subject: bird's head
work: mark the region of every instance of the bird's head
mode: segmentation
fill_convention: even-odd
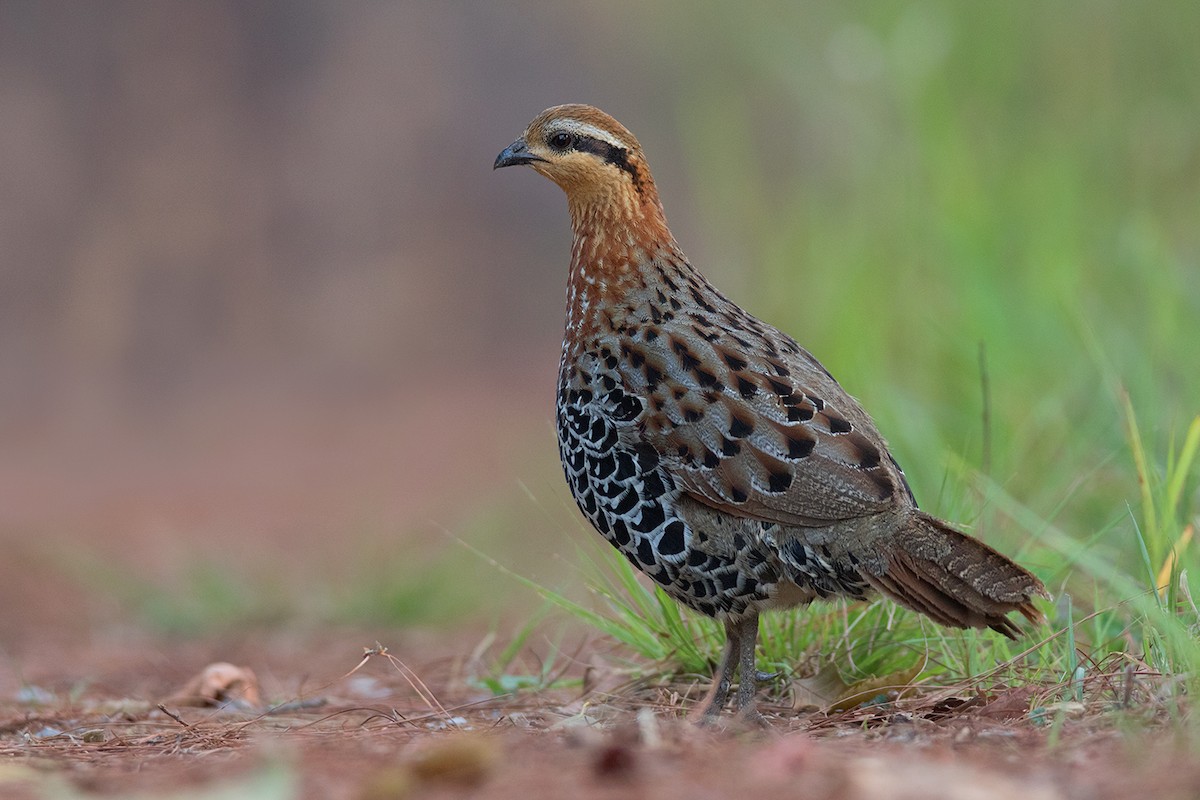
[[[615,216],[630,220],[648,217],[661,217],[661,210],[655,186],[638,141],[621,123],[599,109],[587,105],[573,104],[552,107],[537,115],[529,124],[522,135],[498,155],[493,168],[525,164],[556,183],[565,191],[575,222],[600,215],[607,218]]]

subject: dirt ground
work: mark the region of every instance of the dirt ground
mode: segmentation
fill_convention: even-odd
[[[512,441],[542,441],[552,463],[552,443],[541,411],[500,439],[444,403],[407,404],[420,411],[395,420],[395,397],[339,414],[264,415],[249,410],[221,415],[221,426],[198,426],[196,435],[158,436],[53,448],[40,439],[23,451],[19,439],[0,454],[0,474],[7,492],[0,542],[0,798],[336,798],[543,797],[622,798],[812,797],[818,798],[1194,798],[1200,796],[1200,766],[1195,745],[1173,732],[1181,728],[1150,675],[1135,684],[1126,712],[1100,708],[1122,699],[1120,687],[1101,690],[1096,708],[1049,707],[1054,693],[928,693],[841,714],[792,711],[786,691],[764,699],[768,729],[698,729],[683,718],[707,687],[702,679],[668,686],[630,684],[608,666],[606,642],[581,632],[564,649],[561,675],[587,687],[497,697],[473,679],[487,671],[478,655],[490,626],[467,622],[437,630],[357,628],[291,621],[228,634],[156,634],[60,563],[62,552],[87,547],[133,575],[166,581],[181,562],[215,553],[238,565],[265,559],[299,575],[314,574],[370,542],[332,538],[367,507],[377,517],[367,536],[409,530],[412,517],[452,520],[446,509],[460,494],[423,484],[430,471],[455,475],[481,497],[514,474]],[[194,678],[213,663],[228,663],[234,680],[215,683],[218,705],[204,705]],[[462,446],[421,448],[434,432],[451,428]],[[543,505],[573,511],[547,488],[534,488]],[[427,450],[444,459],[415,470],[411,453]],[[533,401],[515,391],[506,400],[517,409]],[[388,538],[379,550],[398,550],[404,542]],[[561,482],[551,462],[546,487]],[[559,517],[542,525],[561,535]],[[63,469],[79,471],[79,480],[65,480]],[[378,641],[387,647],[362,661]]]
[[[975,699],[963,695],[936,702],[927,694],[844,714],[798,713],[767,702],[768,729],[700,729],[682,719],[684,708],[704,691],[701,682],[672,686],[611,686],[585,694],[576,688],[499,698],[469,683],[476,635],[393,631],[386,650],[362,660],[368,632],[306,629],[181,642],[135,634],[84,648],[65,640],[8,657],[0,678],[0,796],[7,798],[114,797],[389,798],[457,797],[706,798],[710,797],[933,798],[1194,798],[1200,795],[1200,762],[1165,722],[1148,721],[1136,708],[1128,714],[1066,714],[1060,728],[1029,712],[1029,692]],[[214,660],[252,669],[262,696],[259,705],[206,707],[181,692],[200,669]],[[583,674],[590,646],[585,644],[568,670]]]

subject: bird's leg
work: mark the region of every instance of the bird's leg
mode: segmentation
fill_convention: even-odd
[[[725,623],[726,639],[723,651],[715,673],[712,686],[694,714],[695,719],[702,724],[710,723],[718,717],[726,701],[735,671],[737,667],[740,648],[741,629],[738,623],[727,622]]]
[[[745,721],[763,723],[763,719],[757,710],[755,700],[756,685],[759,674],[756,665],[755,654],[758,632],[758,617],[756,613],[752,613],[738,621],[737,625],[739,629],[737,637],[739,648],[738,659],[739,685],[735,703],[738,715]]]

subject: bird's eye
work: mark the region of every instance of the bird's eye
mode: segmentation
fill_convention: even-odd
[[[549,146],[555,150],[562,151],[567,149],[572,145],[574,138],[570,133],[560,131],[550,136],[549,141]]]

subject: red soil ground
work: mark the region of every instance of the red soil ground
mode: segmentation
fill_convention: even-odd
[[[1061,718],[1027,713],[1032,700],[940,704],[927,694],[839,716],[768,706],[769,730],[701,730],[682,720],[686,706],[704,692],[702,682],[644,687],[590,677],[608,691],[573,689],[497,698],[471,680],[483,669],[473,657],[488,627],[468,622],[448,630],[357,629],[295,620],[252,630],[170,637],[138,626],[125,607],[82,578],[70,554],[81,550],[130,576],[165,581],[198,555],[240,565],[270,562],[282,571],[314,576],[363,545],[403,550],[418,521],[434,517],[451,527],[465,515],[462,486],[479,499],[509,489],[522,472],[556,478],[546,399],[522,387],[494,397],[491,416],[470,415],[445,398],[470,398],[470,381],[432,399],[385,397],[328,414],[290,406],[269,415],[250,402],[134,437],[123,432],[14,436],[0,454],[0,744],[0,798],[171,797],[189,788],[231,786],[225,797],[381,798],[470,797],[687,798],[749,797],[1046,799],[1050,798],[1200,797],[1200,761],[1166,713],[1171,696],[1142,684],[1131,710],[1086,709]],[[237,709],[190,706],[178,692],[213,661],[253,669],[265,707]],[[605,642],[578,636],[564,676],[581,679]],[[513,464],[535,449],[529,442],[543,442],[548,466]],[[377,654],[348,676],[377,639],[398,662]],[[559,507],[554,490],[539,488],[544,506]],[[437,701],[413,689],[418,677]]]

